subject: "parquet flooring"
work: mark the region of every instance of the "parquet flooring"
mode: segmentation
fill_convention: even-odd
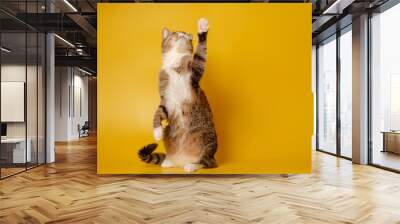
[[[364,223],[378,224],[400,223],[400,175],[368,166],[354,165],[349,161],[321,153],[314,153],[313,166],[313,173],[308,175],[238,175],[220,176],[194,175],[186,176],[172,175],[166,176],[96,175],[96,137],[90,137],[82,140],[65,144],[56,144],[56,163],[39,167],[24,173],[0,181],[0,223],[154,223]]]
[[[8,168],[1,168],[1,173],[2,177],[6,177],[14,174],[25,170],[25,167],[21,168],[16,168],[12,167],[10,168],[6,167]]]

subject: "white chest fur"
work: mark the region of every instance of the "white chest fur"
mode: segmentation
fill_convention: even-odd
[[[166,89],[165,96],[166,105],[167,109],[170,114],[174,114],[180,116],[182,115],[182,104],[185,102],[191,101],[192,97],[192,90],[190,80],[190,74],[178,74],[174,69],[168,69],[167,72],[169,76],[168,84]]]
[[[192,97],[191,78],[191,74],[177,74],[176,68],[180,66],[181,60],[184,57],[191,54],[185,53],[178,53],[175,49],[163,55],[163,69],[167,72],[168,76],[168,83],[165,94],[166,107],[170,115],[171,114],[175,114],[182,118],[182,105],[184,102],[191,101]]]

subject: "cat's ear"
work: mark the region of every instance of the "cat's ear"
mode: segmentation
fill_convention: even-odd
[[[170,32],[167,28],[163,28],[162,33],[162,37],[164,41],[168,36],[169,36]]]

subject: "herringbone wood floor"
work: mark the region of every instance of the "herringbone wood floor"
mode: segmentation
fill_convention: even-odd
[[[312,175],[240,175],[218,176],[136,176],[130,175],[100,176],[96,175],[96,139],[92,137],[80,141],[57,145],[57,163],[40,167],[7,179],[0,181],[0,223],[153,223],[362,223],[400,223],[400,175],[371,167],[354,165],[349,161],[316,152],[314,156],[314,170]]]

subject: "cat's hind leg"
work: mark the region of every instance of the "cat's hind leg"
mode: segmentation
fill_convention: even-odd
[[[215,132],[208,132],[203,135],[204,151],[203,157],[201,158],[200,163],[201,164],[205,167],[203,168],[213,168],[217,167],[217,163],[214,157],[215,154],[217,150],[217,138]]]
[[[214,168],[218,166],[216,160],[212,157],[203,157],[201,161],[200,160],[200,164],[202,164],[204,168]]]

